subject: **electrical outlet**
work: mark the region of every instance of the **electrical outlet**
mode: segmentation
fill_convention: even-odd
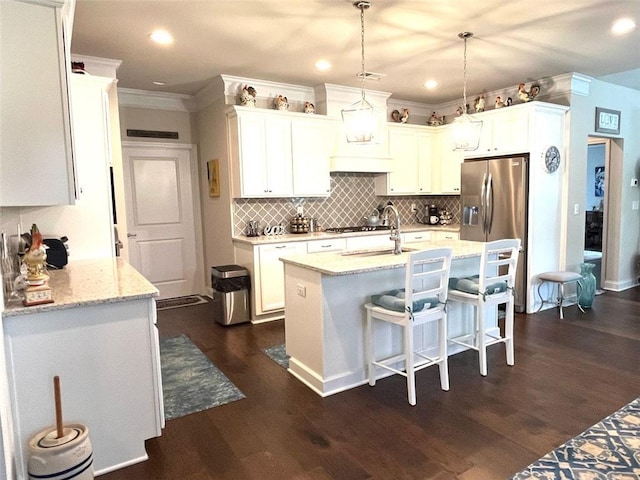
[[[297,294],[302,297],[306,297],[306,288],[304,285],[298,284],[297,287]]]
[[[411,212],[416,212],[417,210],[416,204],[414,203],[412,203],[411,206]]]
[[[639,210],[640,206],[640,202],[638,201],[633,201],[632,204],[632,210]]]
[[[636,178],[632,178],[631,181],[631,187],[637,187],[638,185],[638,179]]]
[[[575,203],[577,204],[574,204],[574,215],[578,215],[579,213],[579,204]]]

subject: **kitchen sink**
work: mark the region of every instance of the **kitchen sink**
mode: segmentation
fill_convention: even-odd
[[[364,257],[371,256],[390,255],[394,255],[393,248],[387,248],[383,249],[359,250],[350,251],[346,251],[341,253],[342,256],[349,256]],[[418,250],[415,248],[410,248],[402,247],[402,253],[412,252]]]

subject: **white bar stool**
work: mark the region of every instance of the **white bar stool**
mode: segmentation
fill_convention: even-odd
[[[562,271],[556,271],[554,272],[546,272],[538,275],[538,296],[540,297],[541,303],[538,312],[542,309],[545,303],[554,303],[559,309],[559,318],[563,319],[564,290],[564,286],[568,284],[575,283],[577,284],[577,293],[578,301],[576,302],[580,310],[584,313],[583,307],[579,304],[579,299],[582,285],[578,282],[583,278],[578,272]],[[547,282],[556,284],[558,289],[558,294],[555,302],[543,298],[540,290],[542,285]]]

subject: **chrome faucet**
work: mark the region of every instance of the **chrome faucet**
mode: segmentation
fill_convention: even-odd
[[[382,214],[383,218],[387,214],[387,210],[391,210],[394,216],[393,222],[391,226],[391,232],[390,239],[394,241],[394,247],[393,254],[397,255],[402,253],[401,241],[400,228],[400,217],[399,213],[397,209],[394,205],[389,204],[384,207]]]

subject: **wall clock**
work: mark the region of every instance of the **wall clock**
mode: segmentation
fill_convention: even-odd
[[[555,146],[549,146],[544,152],[544,168],[547,173],[551,173],[555,172],[558,168],[560,164],[561,157],[559,149]]]

